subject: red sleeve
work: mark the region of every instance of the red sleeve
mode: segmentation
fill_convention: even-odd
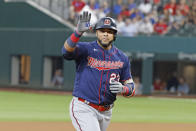
[[[167,26],[168,28],[167,24],[164,24],[163,27],[164,27],[164,31],[167,30]]]
[[[76,5],[75,4],[75,1],[72,1],[72,6]]]
[[[164,10],[168,10],[169,6],[167,3],[164,7]]]
[[[157,31],[157,24],[155,24],[154,27],[154,31],[158,32]]]

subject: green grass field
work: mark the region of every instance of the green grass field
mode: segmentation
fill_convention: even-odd
[[[169,98],[164,98],[142,97],[135,97],[129,99],[122,97],[118,97],[117,101],[115,102],[115,106],[113,110],[113,114],[112,121],[115,122],[142,122],[173,123],[196,123],[196,99],[185,99],[177,98],[179,99]],[[40,94],[28,93],[10,92],[0,91],[0,121],[70,121],[69,114],[69,104],[72,98],[72,95],[64,95]]]

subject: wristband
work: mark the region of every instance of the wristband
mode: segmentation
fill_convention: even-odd
[[[134,83],[129,83],[131,84],[127,84],[123,87],[125,91],[123,91],[125,92],[121,95],[129,97],[134,96],[135,92],[135,88]]]
[[[123,89],[124,90],[122,94],[124,96],[129,96],[131,92],[130,88],[126,86],[124,86]]]
[[[71,34],[71,35],[67,40],[68,45],[73,48],[77,45],[76,44],[79,40],[81,36],[81,34],[80,34],[75,31],[75,32]]]

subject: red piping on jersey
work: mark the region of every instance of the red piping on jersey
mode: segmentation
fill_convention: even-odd
[[[103,70],[102,70],[100,82],[99,93],[99,105],[100,103],[101,99],[100,101],[101,97],[100,99],[101,95],[100,97],[101,93],[101,85],[103,73]],[[101,50],[103,54],[103,58],[105,62],[105,57],[104,52],[105,51]]]
[[[105,85],[105,90],[104,95],[105,97],[106,87],[108,79],[109,69],[107,72],[107,77]]]
[[[99,92],[99,105],[100,103],[100,96],[101,92],[100,94],[101,84],[102,80],[103,70],[102,70],[100,83]]]
[[[104,95],[105,97],[106,87],[108,79],[109,70],[108,69],[107,76],[106,83],[105,86],[105,90]],[[109,57],[109,61],[110,59],[110,57],[118,51],[116,49],[115,52],[111,53]]]
[[[104,95],[105,97],[106,88],[108,80],[108,77],[109,71],[108,69],[107,76],[107,77],[105,85],[105,90]],[[112,56],[112,52],[109,57],[109,61],[111,56]]]
[[[76,121],[77,125],[78,124],[80,131],[82,131],[81,127],[79,123],[74,114],[73,110],[74,104],[74,99],[72,102],[72,112],[73,116]]]

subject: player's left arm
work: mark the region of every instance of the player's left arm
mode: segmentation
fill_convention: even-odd
[[[124,92],[123,90],[122,95],[126,97],[130,97],[134,96],[135,92],[135,87],[134,82],[132,78],[130,69],[131,67],[130,61],[126,55],[125,63],[124,61],[124,67],[122,71],[121,78],[121,82],[124,87],[123,88]]]
[[[110,82],[110,91],[113,93],[121,93],[122,95],[126,97],[130,97],[134,96],[135,92],[135,87],[130,71],[130,62],[127,56],[126,59],[124,62],[122,72],[120,74],[120,81],[116,81],[114,80]]]

